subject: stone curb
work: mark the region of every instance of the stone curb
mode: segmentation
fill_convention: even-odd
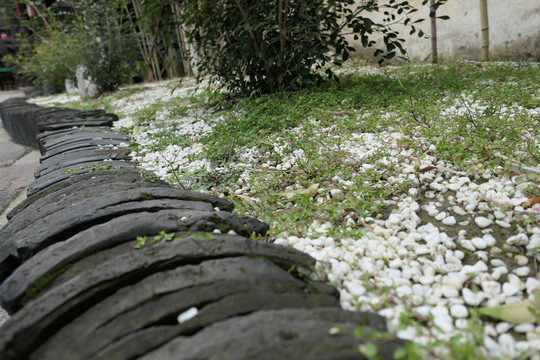
[[[294,249],[252,239],[249,235],[264,235],[269,226],[255,219],[232,214],[233,204],[227,200],[204,194],[177,189],[156,179],[132,162],[126,149],[130,138],[109,128],[118,117],[101,111],[82,111],[59,108],[42,108],[20,99],[12,99],[0,104],[0,114],[5,128],[15,141],[39,148],[42,155],[41,164],[35,171],[35,181],[27,188],[28,198],[10,213],[8,224],[0,230],[0,303],[13,315],[0,329],[0,359],[131,359],[141,357],[151,359],[281,359],[286,358],[365,359],[358,347],[367,342],[377,345],[379,359],[392,359],[394,350],[404,347],[403,341],[387,336],[380,338],[373,335],[386,332],[386,320],[376,314],[346,311],[339,308],[339,292],[333,287],[306,279],[301,274],[316,262],[312,257]]]

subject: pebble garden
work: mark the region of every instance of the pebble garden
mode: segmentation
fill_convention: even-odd
[[[308,258],[287,263],[270,260],[301,283],[334,289],[335,308],[369,316],[376,331],[362,327],[366,320],[354,319],[354,332],[344,331],[338,320],[311,328],[310,334],[319,334],[330,342],[351,333],[354,343],[347,345],[352,358],[465,359],[540,359],[540,330],[533,312],[540,308],[538,266],[540,243],[538,189],[538,65],[506,63],[481,64],[468,62],[439,66],[353,70],[342,85],[268,98],[243,99],[229,110],[225,100],[215,105],[204,89],[197,89],[189,79],[127,87],[90,103],[65,95],[33,99],[32,103],[55,107],[47,109],[17,101],[4,104],[6,111],[0,115],[17,125],[5,124],[14,138],[41,148],[43,154],[36,181],[28,187],[29,200],[12,211],[9,227],[8,257],[2,260],[0,300],[14,316],[66,281],[103,267],[96,265],[115,257],[113,262],[164,246],[179,246],[192,226],[180,227],[191,215],[153,218],[192,195],[191,201],[210,202],[207,228],[193,227],[199,241],[240,236]],[[148,285],[169,281],[170,275],[152,279],[130,292],[127,288],[137,281],[122,275],[122,291],[101,306],[96,305],[116,291],[114,286],[97,296],[86,316],[77,314],[72,326],[69,311],[28,353],[35,352],[53,342],[81,352],[82,345],[65,345],[60,339],[78,344],[75,333],[83,334],[90,353],[112,359],[113,349],[132,349],[117,358],[140,357],[148,348],[157,349],[158,345],[142,345],[157,327],[171,338],[207,335],[215,340],[222,329],[206,333],[206,325],[182,334],[166,329],[201,319],[205,306],[173,306],[162,300],[172,310],[158,322],[154,316],[131,333],[126,328],[107,345],[102,343],[128,316],[138,305],[128,305],[115,320],[98,320],[95,326],[86,322],[104,312],[112,319],[122,296],[153,290],[137,314],[150,314],[150,304],[167,292]],[[322,342],[312,353],[300,344],[294,358],[326,358],[323,348],[338,354]],[[260,314],[260,308],[240,304],[249,314]],[[53,221],[58,230],[49,231],[40,218]],[[119,117],[97,110],[83,111],[62,108],[106,109]],[[14,292],[4,291],[10,278]],[[307,293],[331,294],[310,288]],[[397,347],[391,353],[381,343]],[[205,336],[196,344],[211,343]],[[275,339],[270,330],[265,342]],[[289,301],[288,308],[299,308]],[[251,230],[242,232],[245,223]]]
[[[44,108],[16,99],[1,103],[0,114],[5,128],[16,141],[38,147],[42,152],[41,163],[35,170],[35,181],[27,188],[28,198],[10,213],[8,224],[0,230],[0,302],[12,317],[0,329],[0,358],[5,359],[238,359],[362,359],[375,353],[381,360],[404,354],[406,342],[387,335],[385,318],[372,313],[342,310],[336,287],[310,280],[303,273],[315,264],[315,258],[293,248],[251,239],[251,235],[264,235],[269,225],[250,217],[234,215],[231,201],[216,196],[174,188],[139,167],[125,148],[131,141],[129,136],[110,130],[117,116],[103,111],[85,111],[60,108]]]

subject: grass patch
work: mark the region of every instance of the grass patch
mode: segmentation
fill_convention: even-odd
[[[68,264],[57,270],[39,279],[29,287],[22,299],[20,303],[24,304],[37,297],[41,291],[49,285],[59,276],[71,267],[71,264]]]

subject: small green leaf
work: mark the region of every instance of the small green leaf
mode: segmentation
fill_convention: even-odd
[[[369,342],[367,343],[359,345],[359,349],[360,353],[367,357],[369,359],[375,359],[377,355],[378,352],[378,348],[376,344]]]

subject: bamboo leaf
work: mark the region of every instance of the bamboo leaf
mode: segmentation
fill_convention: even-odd
[[[285,192],[281,193],[280,195],[281,195],[288,199],[291,199],[299,195],[305,195],[310,194],[313,196],[315,196],[317,192],[319,185],[318,183],[312,185],[306,189],[302,189]]]
[[[516,303],[494,307],[483,307],[478,310],[483,315],[515,324],[528,323],[534,323],[539,320],[538,315],[540,312],[540,301],[536,300],[535,303],[529,300],[525,300]],[[537,299],[540,298],[538,290],[536,294]]]

